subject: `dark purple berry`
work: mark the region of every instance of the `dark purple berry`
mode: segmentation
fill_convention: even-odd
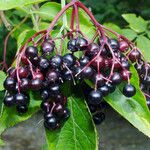
[[[76,46],[76,39],[73,39],[69,41],[67,45],[68,50],[72,51],[70,52],[74,52],[78,51],[78,48]]]
[[[129,48],[129,47],[128,43],[124,41],[120,41],[119,44],[119,50],[124,53],[125,52],[127,52]]]
[[[50,64],[49,65],[49,61],[45,58],[41,57],[39,61],[39,66],[41,70],[43,70],[48,69]]]
[[[36,79],[32,79],[31,82],[31,89],[37,91],[35,90],[40,90],[42,86],[42,80],[38,79],[40,78],[34,78]]]
[[[94,90],[90,92],[88,97],[88,101],[90,104],[97,105],[103,100],[103,96],[101,92],[97,90]]]
[[[28,106],[26,105],[18,105],[20,106],[16,106],[16,108],[17,112],[21,115],[27,112],[28,110]]]
[[[129,55],[129,59],[133,62],[136,62],[139,58],[140,60],[141,55],[138,50],[134,49],[136,50],[132,50]]]
[[[29,46],[29,48],[28,46],[25,52],[26,57],[28,58],[32,58],[37,57],[38,53],[38,52],[37,48],[33,46]]]
[[[26,78],[28,76],[29,72],[29,70],[25,67],[20,67],[18,71],[20,79],[21,78]]]
[[[119,44],[117,40],[113,39],[109,39],[108,41],[111,47],[114,51],[117,51],[119,48]]]
[[[93,115],[93,120],[96,125],[101,124],[105,119],[105,114],[101,112],[99,113],[97,113]]]
[[[132,85],[126,84],[128,85],[124,86],[123,90],[123,94],[127,97],[131,97],[135,95],[136,93],[136,88]]]
[[[63,62],[62,56],[58,55],[56,55],[52,57],[50,61],[50,65],[54,68],[60,68],[62,66]]]
[[[58,72],[57,72],[53,70],[49,70],[46,75],[46,78],[49,83],[55,83],[59,81],[59,77],[60,77]]]
[[[16,86],[16,82],[14,78],[11,77],[7,77],[5,81],[4,82],[4,88],[9,91],[14,91]]]
[[[83,51],[84,49],[85,51],[88,45],[88,41],[85,39],[81,37],[78,37],[76,41],[76,46],[78,49],[79,50]]]
[[[80,65],[83,66],[87,65],[89,62],[89,57],[85,56],[84,56],[80,58],[79,61]]]
[[[75,64],[76,60],[75,56],[72,54],[67,54],[63,56],[63,62],[67,67],[71,67]]]
[[[113,93],[114,92],[116,88],[113,84],[109,83],[106,83],[107,87],[108,86],[110,94],[111,93]]]
[[[28,78],[23,78],[22,80],[21,78],[20,86],[20,90],[25,92],[26,91],[30,89],[30,82]]]
[[[28,96],[25,95],[21,93],[17,93],[14,97],[16,105],[20,105],[18,106],[23,105],[27,105],[29,103],[29,99]]]
[[[51,94],[56,95],[59,93],[60,93],[60,85],[56,84],[53,85],[52,84],[49,88]]]
[[[100,49],[101,48],[97,45],[99,44],[93,43],[88,46],[88,50],[86,52],[86,56],[89,56],[90,58],[98,54],[98,53]]]
[[[107,96],[109,93],[109,87],[106,85],[103,86],[98,89],[99,90],[102,92],[103,96]]]
[[[55,43],[53,41],[47,40],[42,44],[41,48],[42,50],[43,55],[44,54],[49,54],[54,51]]]
[[[49,130],[53,130],[57,128],[58,128],[58,122],[56,118],[57,117],[52,116],[50,117],[46,120],[44,122],[45,129],[46,128]]]
[[[127,69],[128,71],[130,68],[130,63],[127,61],[123,61],[121,64],[123,68]]]
[[[94,72],[92,68],[91,67],[87,67],[83,70],[82,75],[86,78],[90,78],[93,74]]]
[[[4,98],[3,102],[5,106],[10,107],[14,105],[15,103],[14,96],[12,95],[6,95]]]
[[[52,108],[52,104],[50,104],[50,103],[46,101],[42,101],[41,106],[40,104],[41,109],[45,112],[50,112],[51,108]]]
[[[47,100],[49,98],[50,94],[48,89],[43,89],[45,90],[42,90],[40,94],[41,94],[41,98],[44,100]]]
[[[112,84],[117,85],[121,83],[122,81],[121,75],[119,73],[115,72],[112,76],[111,78],[112,82]]]
[[[68,108],[65,108],[63,111],[63,117],[62,115],[63,119],[67,120],[65,119],[68,119],[70,116],[70,112]]]

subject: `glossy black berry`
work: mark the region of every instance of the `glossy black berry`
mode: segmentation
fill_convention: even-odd
[[[110,83],[106,83],[107,87],[109,88],[109,92],[112,93],[114,92],[116,88],[115,85],[114,85]]]
[[[99,90],[102,92],[103,96],[107,96],[109,93],[109,87],[106,85],[103,86],[98,89]]]
[[[76,46],[78,49],[79,50],[83,51],[84,49],[85,51],[88,45],[88,41],[85,39],[81,37],[78,37],[76,41]]]
[[[50,61],[50,65],[54,68],[60,68],[62,66],[63,62],[62,56],[58,55],[56,55],[52,57]]]
[[[117,51],[119,48],[119,44],[117,40],[113,39],[109,39],[108,41],[111,47],[114,51]]]
[[[14,96],[12,95],[6,95],[4,98],[3,102],[5,106],[10,107],[14,105],[15,103]]]
[[[63,63],[68,67],[72,67],[75,63],[76,59],[74,55],[72,54],[67,54],[63,56]]]
[[[46,101],[43,101],[40,106],[43,111],[46,112],[50,112],[51,108],[52,108],[52,104]]]
[[[131,97],[135,95],[136,93],[136,89],[133,85],[127,84],[128,85],[124,86],[123,90],[123,94],[127,97]]]
[[[49,117],[46,121],[45,119],[44,124],[45,128],[49,129],[50,130],[56,129],[58,126],[58,122],[55,116],[53,116]]]
[[[77,80],[81,80],[83,78],[82,71],[83,67],[81,66],[77,66],[76,68],[76,65],[73,69],[73,73]],[[76,75],[78,76],[75,76]]]
[[[21,93],[18,93],[14,96],[16,105],[20,105],[19,106],[23,105],[27,105],[29,103],[29,99],[28,96],[25,95]]]
[[[93,120],[96,125],[101,124],[105,119],[105,114],[101,112],[99,113],[97,113],[93,115]]]
[[[17,108],[16,109],[19,114],[23,114],[27,112],[28,110],[28,106],[26,105],[19,105],[15,107]]]
[[[98,87],[100,87],[104,85],[105,85],[105,81],[101,75],[95,74],[93,78],[94,84],[97,84]]]
[[[94,72],[92,68],[90,67],[86,67],[83,71],[82,73],[83,77],[88,78],[90,78],[93,74]]]
[[[96,55],[97,55],[100,49],[99,45],[95,43],[93,43],[89,45],[87,50],[85,54],[87,55],[85,56],[89,56],[91,58]]]
[[[63,94],[59,93],[58,94],[53,97],[55,98],[53,98],[55,103],[59,103],[62,104],[67,103],[63,101],[65,101],[65,96]]]
[[[55,43],[53,41],[47,40],[42,44],[41,49],[43,54],[49,54],[54,51]]]
[[[42,90],[40,94],[42,99],[45,100],[47,100],[49,98],[50,94],[48,89],[43,89],[45,90]]]
[[[38,53],[38,52],[37,48],[33,46],[29,46],[29,48],[28,46],[25,52],[26,57],[28,58],[32,58],[37,57]]]
[[[29,72],[28,68],[26,67],[20,67],[18,71],[20,79],[21,78],[26,78],[28,76]]]
[[[74,52],[78,51],[78,48],[76,46],[76,39],[73,39],[69,41],[67,45],[68,50],[72,51],[70,52]]]
[[[36,79],[32,79],[31,82],[31,89],[37,91],[35,90],[40,90],[42,86],[42,80],[38,79],[40,78],[34,78]]]
[[[60,85],[58,84],[53,84],[55,85],[51,85],[49,88],[51,94],[58,95],[56,94],[60,93]]]
[[[85,56],[84,56],[80,58],[79,61],[80,65],[83,66],[87,65],[89,62],[89,57]]]
[[[53,117],[53,114],[49,112],[46,112],[44,115],[44,119],[47,120],[52,117]]]
[[[100,103],[102,101],[103,97],[102,93],[98,90],[94,90],[90,92],[88,98],[88,102],[91,104],[96,105]]]
[[[49,61],[45,58],[41,57],[39,61],[39,66],[41,70],[43,70],[48,69],[50,64],[49,65]]]
[[[136,62],[139,58],[140,60],[141,55],[139,51],[135,49],[136,50],[132,50],[129,55],[129,59],[133,62]]]
[[[95,113],[97,111],[97,107],[94,105],[89,105],[89,109],[91,113]]]
[[[71,81],[73,78],[73,72],[70,70],[64,69],[62,73],[62,76],[64,80],[66,80]]]
[[[60,78],[59,73],[60,72],[58,72],[54,70],[49,70],[46,75],[46,78],[49,83],[55,83],[59,81],[59,76]]]
[[[11,91],[15,90],[16,84],[16,83],[15,79],[11,77],[7,77],[5,81],[4,82],[4,88],[9,91]]]
[[[23,78],[22,80],[21,78],[20,86],[20,90],[25,92],[26,91],[30,89],[30,80],[27,78]]]
[[[56,104],[53,111],[56,116],[58,117],[62,117],[64,113],[64,109],[63,105],[59,104]]]
[[[113,85],[117,85],[121,83],[122,79],[121,75],[119,73],[115,72],[112,76],[111,78],[112,82]]]
[[[127,69],[128,71],[130,68],[130,63],[127,61],[123,61],[121,64],[123,68]]]
[[[67,120],[65,119],[68,119],[70,116],[70,112],[68,108],[65,108],[63,111],[63,117],[62,115],[63,119]]]
[[[31,63],[35,66],[38,66],[39,65],[39,61],[40,59],[37,55],[36,57],[30,58],[29,58]]]

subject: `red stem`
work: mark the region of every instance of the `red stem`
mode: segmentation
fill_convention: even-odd
[[[73,7],[72,10],[72,14],[71,18],[70,29],[73,30],[74,30],[74,26],[75,14],[75,7]]]
[[[47,34],[46,32],[47,36],[49,36],[49,34],[57,22],[58,20],[63,14],[67,9],[75,4],[75,2],[71,2],[69,3],[63,8],[62,9],[56,16],[52,22],[47,30]]]
[[[97,21],[94,16],[89,10],[89,9],[80,2],[76,2],[76,5],[81,8],[86,12],[93,22],[94,25],[100,30],[102,37],[105,43],[107,40],[107,39],[105,35],[104,31],[102,27]]]

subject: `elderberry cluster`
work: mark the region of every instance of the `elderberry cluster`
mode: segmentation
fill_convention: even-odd
[[[30,101],[29,90],[35,91],[39,91],[42,99],[41,106],[44,116],[44,126],[48,129],[55,129],[59,127],[63,120],[65,120],[71,115],[67,107],[67,97],[61,92],[61,88],[62,84],[69,81],[73,84],[79,83],[80,87],[87,79],[95,86],[87,92],[86,91],[87,102],[90,110],[93,115],[93,119],[96,124],[100,124],[105,118],[105,114],[101,111],[105,105],[103,98],[109,94],[114,92],[117,85],[124,81],[128,81],[122,90],[123,94],[127,97],[131,97],[135,95],[136,91],[135,87],[130,84],[129,80],[131,76],[130,70],[130,65],[129,60],[135,62],[141,55],[136,51],[132,51],[129,55],[129,59],[126,58],[124,53],[128,51],[128,44],[124,41],[118,41],[114,39],[106,39],[110,46],[106,45],[104,47],[99,43],[90,43],[83,37],[79,36],[79,37],[70,39],[67,45],[68,52],[64,56],[54,53],[55,47],[55,41],[51,39],[45,39],[41,46],[41,50],[38,50],[38,46],[30,46],[26,48],[24,53],[21,53],[21,65],[18,67],[9,69],[8,76],[4,82],[4,86],[7,91],[5,96],[4,101],[5,106],[10,107],[15,106],[19,114],[22,114],[27,112]],[[82,56],[78,58],[74,55],[78,51],[83,51]]]

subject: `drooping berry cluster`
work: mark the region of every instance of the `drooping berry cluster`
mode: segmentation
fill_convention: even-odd
[[[44,126],[48,129],[57,129],[62,123],[65,120],[71,115],[67,107],[67,98],[60,89],[65,82],[69,82],[74,86],[77,82],[80,87],[84,82],[89,83],[94,87],[87,92],[86,93],[86,100],[93,117],[95,124],[99,124],[104,120],[105,116],[102,110],[105,104],[103,98],[113,92],[120,83],[125,82],[123,87],[121,90],[125,97],[133,97],[136,93],[136,88],[130,82],[131,75],[130,69],[131,63],[135,64],[136,69],[138,70],[143,88],[149,89],[150,73],[149,64],[144,59],[138,48],[126,38],[109,29],[106,28],[99,24],[91,13],[82,3],[73,1],[64,7],[60,13],[55,18],[48,29],[37,33],[27,40],[27,42],[22,47],[16,57],[16,67],[8,70],[8,76],[4,83],[4,86],[7,91],[4,100],[5,106],[10,107],[16,106],[18,113],[22,114],[27,112],[30,101],[30,98],[28,94],[30,90],[40,93],[42,99],[41,106],[44,116]],[[71,20],[70,31],[58,38],[50,36],[50,33],[59,18],[68,8],[73,6],[74,7]],[[96,32],[92,39],[88,39],[80,29],[79,24],[77,7],[83,9],[90,17],[96,28]],[[116,39],[112,39],[104,32],[106,30],[116,35]],[[60,47],[56,44],[57,39],[61,41]],[[62,49],[62,48],[66,47],[66,52],[63,56]],[[76,29],[74,29],[74,20],[76,14]],[[146,90],[146,95],[149,99],[149,91]],[[65,46],[65,40],[70,40]],[[144,69],[144,71],[140,68],[141,65]],[[77,53],[82,55],[77,57]]]

